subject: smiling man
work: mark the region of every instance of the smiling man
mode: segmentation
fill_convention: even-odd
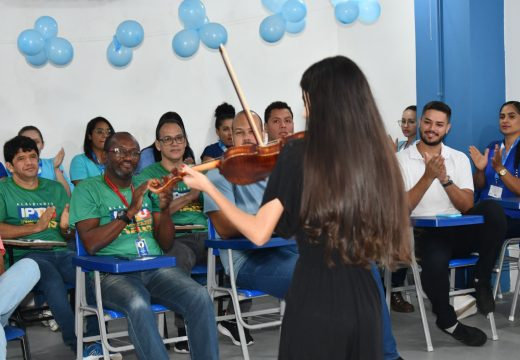
[[[153,198],[147,195],[147,181],[136,188],[132,185],[132,177],[140,158],[140,148],[134,137],[128,133],[122,132],[110,136],[104,144],[105,160],[105,174],[83,180],[74,191],[71,203],[71,222],[75,224],[84,245],[89,254],[96,255],[134,256],[159,255],[173,247],[175,235],[175,229],[170,216],[171,193],[164,192]],[[139,359],[165,360],[169,358],[158,330],[155,317],[150,307],[150,302],[158,303],[183,316],[189,326],[188,331],[192,359],[218,359],[218,348],[213,304],[205,288],[196,282],[184,271],[176,267],[121,274],[106,274],[101,281],[103,301],[107,306],[127,315],[130,338]],[[182,155],[182,151],[173,151]]]
[[[469,160],[466,155],[443,144],[443,140],[451,129],[451,108],[441,101],[432,101],[424,106],[419,129],[420,140],[397,154],[408,196],[408,205],[413,216],[464,215],[483,215],[485,223],[476,225],[438,228],[415,228],[414,232],[416,253],[422,267],[421,278],[423,287],[431,302],[433,311],[437,316],[436,324],[442,330],[468,346],[482,346],[488,338],[481,330],[458,322],[455,312],[449,301],[449,292],[448,265],[451,258],[468,256],[473,252],[479,252],[479,259],[475,271],[476,305],[482,314],[493,312],[495,306],[490,284],[491,272],[506,231],[506,220],[502,207],[491,201],[482,201],[475,205],[473,201],[473,182]]]

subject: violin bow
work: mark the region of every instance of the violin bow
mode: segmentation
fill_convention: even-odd
[[[256,139],[259,146],[264,146],[263,138],[253,118],[247,101],[244,96],[237,78],[230,61],[226,50],[223,44],[219,45],[219,50],[225,65],[241,104],[250,125],[254,133]]]

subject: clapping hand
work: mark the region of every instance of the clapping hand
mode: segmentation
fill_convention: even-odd
[[[478,170],[482,171],[486,168],[488,161],[489,150],[487,147],[483,155],[475,146],[470,146],[469,148],[470,156],[473,162]],[[496,148],[495,150],[495,155],[496,153]]]

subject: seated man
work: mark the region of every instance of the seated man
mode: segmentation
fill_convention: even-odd
[[[453,307],[449,303],[449,290],[448,265],[451,258],[466,256],[473,252],[479,252],[479,259],[475,271],[475,283],[477,307],[484,315],[494,311],[494,303],[490,282],[491,272],[506,231],[506,222],[504,212],[499,205],[491,201],[482,201],[474,206],[473,197],[473,183],[469,159],[466,155],[444,145],[442,141],[450,129],[451,108],[443,102],[433,101],[424,106],[419,129],[420,140],[397,154],[408,195],[408,204],[413,216],[428,216],[458,214],[475,215],[483,215],[485,223],[477,225],[437,228],[415,228],[414,232],[416,253],[422,268],[421,277],[423,287],[432,304],[433,311],[437,316],[436,324],[442,330],[468,346],[482,346],[488,338],[481,330],[459,323]]]
[[[6,239],[24,238],[66,242],[74,237],[74,233],[69,230],[69,222],[68,197],[62,185],[54,181],[38,177],[39,152],[36,143],[30,138],[23,136],[17,136],[5,143],[4,148],[4,154],[6,165],[13,176],[0,183],[0,236]],[[33,260],[38,264],[41,276],[35,288],[41,292],[62,332],[63,341],[75,352],[76,348],[76,341],[74,321],[74,313],[69,303],[67,285],[75,285],[75,269],[72,263],[73,254],[64,246],[46,250],[14,250],[15,261],[21,258],[28,258]],[[98,333],[98,324],[93,318],[87,322],[87,335],[93,335]],[[100,344],[93,344],[84,350],[90,355],[94,350],[98,356],[102,354]]]
[[[132,184],[132,177],[140,157],[139,145],[132,135],[123,132],[114,134],[107,139],[104,145],[104,151],[106,155],[105,174],[84,180],[75,188],[71,204],[71,222],[76,224],[76,228],[88,253],[98,255],[140,256],[147,255],[160,255],[171,248],[174,242],[175,229],[170,216],[171,193],[161,193],[158,200],[146,195],[148,182],[143,183],[135,190]],[[130,337],[139,359],[169,359],[158,330],[155,317],[150,307],[151,302],[162,304],[183,316],[188,326],[189,337],[192,359],[218,359],[218,348],[213,304],[205,288],[196,282],[182,269],[175,267],[147,271],[119,274],[106,274],[101,281],[103,301],[106,306],[121,312],[127,316]]]
[[[233,251],[233,263],[237,285],[243,288],[257,289],[279,298],[283,299],[290,285],[298,256],[297,246],[286,246],[277,248],[246,251]],[[267,181],[263,180],[249,185],[234,185],[224,178],[218,170],[211,170],[206,175],[226,198],[248,213],[255,214],[261,204]],[[204,210],[212,222],[220,238],[225,239],[242,236],[239,232],[223,214],[211,198],[204,193]],[[385,360],[394,360],[400,358],[396,348],[396,344],[391,331],[390,320],[384,299],[382,284],[377,270],[374,266],[372,270],[380,291],[383,309],[384,347]],[[237,114],[232,125],[234,146],[257,143],[252,129],[243,111]],[[222,333],[230,337],[237,346],[241,344],[235,324],[230,322],[220,322],[219,329]],[[221,252],[220,256],[225,270],[229,274],[227,252]],[[256,122],[258,129],[262,129],[260,116],[253,112],[253,118]],[[247,342],[252,344],[252,339],[245,328]]]
[[[268,106],[265,110],[264,117],[266,134],[268,134],[268,141],[271,141],[291,135],[294,131],[293,112],[287,103],[279,101],[275,101]]]
[[[0,322],[0,359],[6,359],[6,340],[3,327],[7,324],[10,317],[19,304],[31,290],[38,281],[40,277],[40,272],[37,264],[31,259],[23,259],[17,262],[6,271],[4,265],[4,257],[5,251],[1,238],[0,241],[0,295]]]
[[[175,225],[199,225],[201,229],[186,231],[176,231],[174,244],[167,254],[176,257],[176,267],[182,269],[189,275],[196,263],[207,262],[207,252],[205,246],[205,239],[207,239],[207,219],[203,212],[202,205],[202,196],[199,191],[190,189],[181,181],[175,185],[172,192],[173,198],[169,206],[170,214]],[[184,163],[183,158],[188,141],[182,124],[177,118],[163,118],[156,127],[156,134],[155,147],[161,154],[161,160],[143,169],[138,176],[134,176],[134,184],[138,185],[152,178],[160,179],[170,174],[173,169],[178,168]],[[189,353],[188,342],[176,342],[174,346],[174,352]],[[186,335],[183,318],[176,316],[176,325],[179,330],[179,336]]]

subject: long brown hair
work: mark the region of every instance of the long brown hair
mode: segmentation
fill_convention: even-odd
[[[311,243],[324,243],[326,260],[329,267],[333,266],[339,261],[344,264],[367,266],[371,260],[392,267],[398,262],[410,261],[409,222],[403,181],[395,155],[389,144],[387,135],[368,83],[363,73],[354,62],[342,55],[322,60],[306,70],[300,83],[308,111],[308,130],[305,137],[304,164],[304,181],[300,217]]]

